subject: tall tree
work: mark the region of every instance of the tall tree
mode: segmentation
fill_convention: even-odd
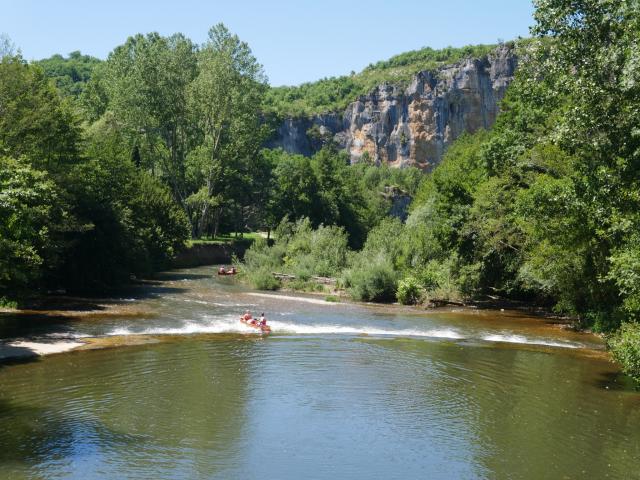
[[[266,128],[261,121],[260,111],[263,95],[267,88],[267,80],[262,67],[256,60],[247,44],[234,35],[221,23],[210,29],[208,41],[203,45],[198,55],[199,73],[189,88],[188,96],[190,112],[201,135],[201,144],[190,157],[190,165],[194,175],[202,182],[198,192],[191,197],[191,205],[199,208],[197,214],[199,231],[205,230],[212,221],[214,233],[217,231],[223,208],[234,202],[242,207],[251,203],[252,187],[246,183],[251,179],[252,169],[258,158],[258,152],[265,138]]]
[[[175,199],[184,206],[187,195],[185,180],[184,160],[189,149],[191,123],[187,114],[187,87],[196,75],[197,69],[195,48],[191,41],[179,33],[165,38],[155,32],[144,36],[139,34],[128,39],[124,45],[118,47],[110,54],[105,67],[98,79],[102,84],[101,88],[89,87],[92,92],[99,92],[103,89],[108,100],[108,108],[113,111],[116,117],[127,128],[131,151],[137,146],[145,166],[151,168],[170,185]]]

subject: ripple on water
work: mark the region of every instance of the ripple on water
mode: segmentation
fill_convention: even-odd
[[[580,345],[575,336],[550,334],[488,322],[443,321],[433,316],[413,317],[391,314],[375,314],[365,307],[286,303],[287,318],[273,313],[273,336],[263,337],[237,321],[237,305],[246,306],[226,292],[207,290],[207,280],[199,279],[198,296],[187,290],[193,301],[148,299],[158,315],[134,321],[130,319],[79,321],[72,327],[77,334],[98,331],[103,335],[162,336],[162,341],[119,349],[78,352],[0,369],[0,478],[126,478],[307,478],[310,471],[319,480],[339,478],[574,478],[584,471],[594,478],[634,478],[640,456],[640,396],[629,389],[612,391],[596,385],[616,368],[601,359],[569,355],[566,345]],[[282,312],[277,299],[259,298],[256,306]]]

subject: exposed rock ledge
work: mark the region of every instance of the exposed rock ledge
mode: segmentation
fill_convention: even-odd
[[[473,132],[491,127],[495,121],[507,87],[513,79],[518,60],[513,48],[503,45],[484,58],[467,59],[457,64],[440,68],[434,71],[423,71],[416,74],[408,87],[404,90],[397,85],[383,84],[351,103],[343,114],[333,113],[317,115],[311,118],[288,118],[283,121],[269,147],[280,147],[291,153],[310,155],[320,148],[322,137],[332,139],[342,148],[347,150],[353,163],[368,157],[377,164],[385,163],[399,167],[414,165],[427,170],[439,163],[446,147],[464,132]]]

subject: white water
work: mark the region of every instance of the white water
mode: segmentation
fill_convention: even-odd
[[[482,337],[482,340],[493,342],[523,344],[540,345],[564,348],[581,348],[584,346],[578,343],[566,342],[561,342],[542,339],[534,338],[528,338],[522,335],[510,334],[490,334]]]
[[[580,343],[551,340],[508,333],[490,333],[484,332],[474,335],[470,332],[466,334],[452,328],[402,329],[396,329],[378,328],[370,326],[353,326],[324,323],[316,324],[307,324],[273,320],[268,322],[274,335],[363,335],[377,337],[405,337],[462,340],[463,339],[481,341],[520,344],[538,345],[562,348],[583,348]],[[107,332],[106,336],[151,335],[183,335],[229,333],[252,334],[261,334],[261,332],[238,321],[235,314],[222,317],[206,316],[202,321],[186,321],[175,327],[158,327],[138,328],[120,327]]]
[[[322,324],[314,324],[308,325],[285,322],[274,321],[270,323],[273,333],[282,333],[306,335],[328,335],[332,334],[345,335],[395,336],[418,337],[458,339],[464,338],[461,334],[452,329],[436,329],[420,330],[414,329],[396,330],[366,327],[355,327],[342,325]]]
[[[356,335],[389,336],[421,337],[459,339],[465,338],[453,329],[435,329],[421,330],[413,329],[399,330],[365,327],[357,327],[328,324],[301,324],[277,321],[268,321],[273,333],[277,334],[312,335]],[[208,317],[203,321],[187,321],[177,327],[155,327],[138,329],[124,327],[116,328],[106,333],[109,336],[144,335],[178,335],[228,333],[260,333],[256,329],[242,324],[234,315],[220,318]]]

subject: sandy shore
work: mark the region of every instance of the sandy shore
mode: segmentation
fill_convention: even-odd
[[[0,343],[0,361],[10,359],[35,357],[52,354],[66,352],[85,345],[84,343],[75,341],[68,341],[45,342],[23,341],[16,341],[4,343]]]

